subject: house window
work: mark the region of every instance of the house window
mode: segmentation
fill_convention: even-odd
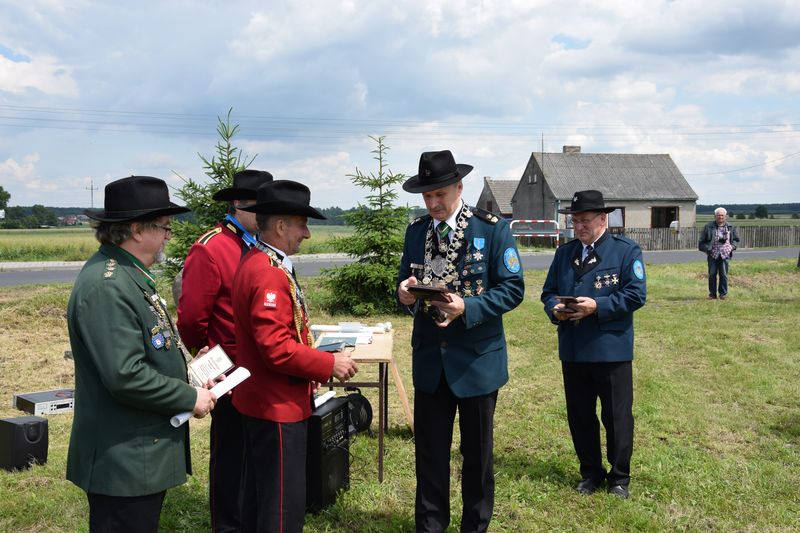
[[[620,207],[608,214],[608,228],[625,228],[625,215],[624,208]]]
[[[669,228],[672,221],[680,220],[678,218],[679,209],[677,206],[659,207],[651,207],[651,228]]]
[[[625,208],[621,207],[616,209],[607,215],[607,220],[609,232],[613,234],[624,234],[625,226]]]

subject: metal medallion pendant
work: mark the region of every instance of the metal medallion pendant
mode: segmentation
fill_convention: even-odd
[[[441,278],[444,274],[447,268],[448,264],[444,258],[440,256],[435,256],[437,257],[432,258],[430,262],[431,270],[434,276]]]

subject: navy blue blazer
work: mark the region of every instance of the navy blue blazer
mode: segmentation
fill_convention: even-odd
[[[546,278],[541,296],[545,311],[552,322],[558,325],[559,354],[561,361],[574,362],[608,362],[629,361],[633,359],[634,334],[633,329],[633,312],[645,304],[646,296],[645,270],[640,247],[634,241],[606,232],[598,241],[585,267],[581,264],[582,244],[578,238],[558,248]],[[583,296],[593,298],[597,304],[597,313],[577,321],[559,321],[553,316],[552,309],[558,303],[556,296]]]
[[[474,214],[468,221],[456,272],[460,283],[455,289],[464,298],[465,313],[445,328],[438,327],[427,313],[423,312],[419,302],[407,310],[414,315],[412,339],[412,370],[414,387],[424,392],[433,393],[437,389],[443,371],[451,391],[458,397],[470,397],[488,394],[498,389],[508,381],[507,354],[502,315],[518,306],[524,297],[524,284],[522,268],[514,239],[506,221],[484,210],[471,208]],[[397,284],[412,275],[411,264],[424,264],[426,234],[432,219],[428,214],[412,222],[406,230],[404,249]],[[480,285],[480,294],[475,293]]]

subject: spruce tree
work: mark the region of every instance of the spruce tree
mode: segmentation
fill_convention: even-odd
[[[163,274],[171,284],[182,268],[189,249],[199,236],[210,229],[226,216],[228,209],[227,203],[214,201],[211,197],[221,189],[232,186],[233,176],[236,172],[246,169],[256,157],[248,158],[243,155],[240,149],[232,144],[232,140],[238,131],[240,126],[231,124],[231,108],[224,119],[218,117],[217,132],[220,138],[215,147],[215,153],[210,159],[198,153],[203,165],[204,173],[210,180],[204,183],[200,183],[176,173],[185,183],[175,193],[192,212],[192,216],[184,219],[176,219],[172,221],[172,237],[169,243],[168,252],[169,258],[163,269]]]
[[[395,288],[403,246],[404,230],[408,222],[408,208],[393,205],[398,196],[393,186],[405,180],[405,175],[393,173],[388,167],[386,154],[390,148],[384,144],[385,136],[369,137],[378,145],[372,152],[378,165],[377,172],[364,173],[356,167],[355,173],[347,175],[354,184],[369,191],[365,197],[366,205],[360,204],[354,212],[345,215],[347,223],[354,227],[353,235],[336,239],[334,243],[335,250],[346,253],[356,260],[352,263],[333,269],[325,269],[322,284],[331,292],[326,306],[333,312],[342,312],[359,316],[390,312],[396,309],[395,298]]]

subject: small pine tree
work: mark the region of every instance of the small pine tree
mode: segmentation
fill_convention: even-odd
[[[225,217],[229,207],[224,203],[215,201],[211,197],[221,189],[231,187],[234,173],[247,168],[252,163],[256,156],[249,159],[231,142],[239,129],[239,125],[231,125],[232,107],[224,120],[218,116],[217,132],[220,138],[215,147],[216,154],[209,159],[201,154],[198,154],[203,164],[204,172],[211,180],[206,183],[199,183],[176,173],[185,184],[176,190],[176,194],[192,212],[192,218],[184,220],[173,220],[171,225],[173,230],[168,249],[169,258],[163,269],[163,275],[171,283],[182,268],[188,251],[197,238]]]
[[[385,136],[370,137],[378,146],[371,152],[378,163],[377,173],[364,174],[357,167],[355,173],[348,175],[354,184],[371,192],[366,196],[367,206],[360,204],[355,211],[345,215],[347,223],[355,228],[353,236],[339,238],[334,241],[334,248],[358,260],[347,265],[333,269],[326,269],[323,273],[322,285],[331,293],[325,305],[332,312],[342,312],[359,316],[390,312],[396,309],[394,294],[400,259],[403,247],[404,229],[408,222],[408,210],[404,207],[397,207],[393,203],[397,198],[397,192],[391,187],[405,180],[405,175],[392,173],[388,168],[385,155],[389,149],[384,143]]]

